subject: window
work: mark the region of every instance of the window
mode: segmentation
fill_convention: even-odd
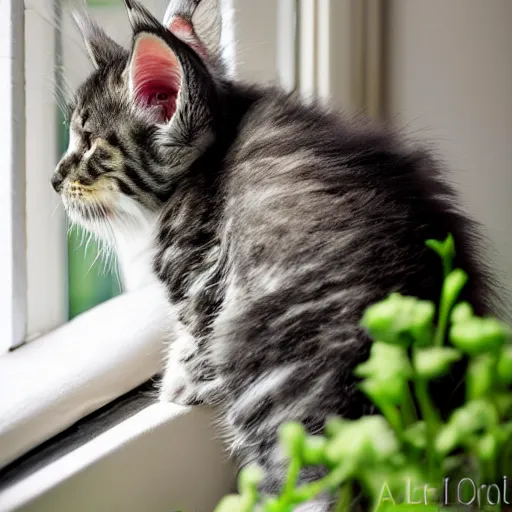
[[[115,273],[105,273],[100,259],[96,259],[94,242],[81,244],[82,235],[74,230],[67,236],[67,224],[60,200],[50,186],[50,178],[57,161],[66,144],[66,134],[55,96],[60,96],[63,88],[76,86],[90,67],[81,40],[70,19],[71,0],[7,0],[0,4],[0,145],[5,158],[1,163],[0,212],[0,345],[0,467],[62,430],[84,416],[149,379],[161,369],[163,335],[171,329],[166,324],[167,314],[158,290],[145,289],[118,297],[82,315],[78,314],[117,294],[120,288]],[[117,38],[128,37],[129,25],[121,2],[91,2],[91,10]],[[149,7],[163,13],[167,2],[155,0]]]

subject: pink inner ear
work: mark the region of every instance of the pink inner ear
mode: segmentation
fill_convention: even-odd
[[[197,36],[191,23],[182,17],[177,15],[170,23],[169,28],[168,26],[169,31],[197,52],[202,58],[208,59],[208,55],[206,49]]]
[[[158,117],[158,122],[166,122],[170,120],[175,112],[177,98],[181,83],[181,69],[175,55],[165,42],[155,36],[148,34],[142,34],[136,43],[131,64],[131,78],[135,101],[140,105],[153,109]]]

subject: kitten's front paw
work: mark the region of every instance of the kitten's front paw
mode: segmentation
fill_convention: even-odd
[[[159,397],[160,400],[175,403],[179,405],[198,405],[202,404],[213,405],[221,401],[222,393],[222,379],[218,377],[205,382],[201,382],[193,381],[185,366],[181,365],[177,365],[173,367],[168,366],[161,385]]]
[[[202,402],[198,398],[197,388],[187,371],[185,366],[178,361],[174,362],[169,361],[162,382],[160,390],[159,399],[163,401],[175,403],[179,405],[196,405]]]

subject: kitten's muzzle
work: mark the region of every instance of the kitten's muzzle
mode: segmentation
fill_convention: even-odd
[[[62,191],[64,182],[67,177],[73,168],[76,168],[79,162],[79,157],[74,154],[70,154],[72,155],[64,156],[58,164],[51,178],[51,184],[55,191],[60,194]]]
[[[56,192],[60,194],[62,190],[65,177],[60,174],[59,172],[55,171],[51,178],[51,184],[53,188]]]

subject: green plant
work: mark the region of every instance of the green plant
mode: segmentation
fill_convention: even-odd
[[[265,474],[260,468],[253,466],[242,469],[239,478],[239,495],[226,496],[215,512],[290,512],[297,504],[307,502],[319,494],[327,492],[336,496],[335,512],[353,510],[353,491],[360,489],[367,504],[364,508],[377,512],[399,510],[437,511],[440,504],[477,502],[473,485],[458,488],[455,498],[450,491],[447,476],[469,475],[476,489],[493,489],[493,496],[478,494],[478,503],[487,510],[500,510],[503,494],[496,498],[496,486],[484,487],[480,485],[497,483],[500,475],[507,475],[510,463],[512,428],[512,355],[511,330],[497,319],[476,317],[469,303],[456,301],[468,278],[464,270],[452,268],[455,251],[453,238],[449,235],[444,242],[429,240],[426,244],[440,256],[444,271],[444,281],[437,311],[434,303],[394,293],[365,311],[361,323],[374,340],[368,360],[356,368],[355,374],[362,379],[360,387],[382,414],[350,420],[334,417],[327,421],[324,435],[308,435],[299,423],[281,425],[279,436],[289,460],[286,480],[279,496],[263,496],[257,489]],[[428,391],[430,382],[450,372],[453,364],[462,359],[467,359],[465,404],[453,411],[446,421],[442,419]],[[309,465],[323,465],[327,470],[326,476],[318,481],[297,485],[300,468]]]

